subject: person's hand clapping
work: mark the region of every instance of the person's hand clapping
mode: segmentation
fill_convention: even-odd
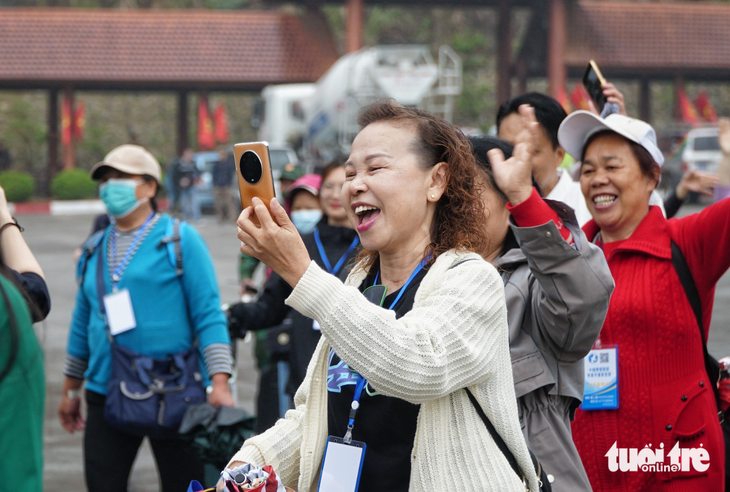
[[[502,151],[498,149],[493,149],[488,152],[488,157],[492,167],[495,183],[499,189],[503,191],[512,205],[516,205],[528,199],[532,193],[532,173],[531,158],[535,148],[535,144],[539,136],[540,127],[535,117],[534,108],[526,104],[519,107],[519,113],[523,120],[523,128],[516,138],[513,154],[510,159],[505,160]]]
[[[242,211],[237,222],[238,228],[238,237],[241,241],[241,252],[258,259],[271,268],[294,288],[309,266],[311,260],[299,233],[282,207],[275,198],[270,201],[271,214],[261,199],[253,198],[253,207],[248,207]],[[257,227],[250,219],[255,214],[262,227]]]

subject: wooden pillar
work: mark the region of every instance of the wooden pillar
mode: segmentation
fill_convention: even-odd
[[[497,105],[498,105],[508,100],[510,96],[512,44],[511,33],[511,7],[510,0],[499,0],[497,7],[498,12],[497,37]]]
[[[651,102],[650,81],[647,77],[643,77],[640,79],[639,104],[639,115],[640,119],[646,122],[651,123]]]
[[[550,18],[548,56],[548,73],[549,89],[551,96],[557,99],[561,91],[565,90],[566,81],[567,77],[564,63],[567,41],[567,36],[566,23],[567,25],[565,0],[551,0],[550,7]]]
[[[346,0],[346,24],[345,28],[346,40],[346,53],[357,51],[363,47],[364,11],[364,0]]]
[[[70,137],[67,142],[63,145],[64,150],[63,165],[63,170],[76,168],[75,138],[73,131],[74,105],[74,92],[72,87],[65,87],[63,97],[64,99],[63,104],[66,109],[62,113],[62,134],[65,130],[70,132]]]
[[[50,190],[50,184],[53,178],[58,171],[58,145],[59,141],[58,118],[58,89],[54,88],[49,90],[48,95],[47,125],[48,129],[47,137],[48,157],[46,180],[44,192],[48,193]]]
[[[177,121],[177,138],[176,143],[177,155],[181,156],[183,152],[188,146],[188,92],[183,90],[178,92]]]

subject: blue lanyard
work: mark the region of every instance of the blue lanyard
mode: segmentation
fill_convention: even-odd
[[[352,430],[354,426],[355,418],[360,405],[360,400],[364,387],[367,382],[365,378],[362,375],[358,374],[358,376],[348,421],[347,431],[344,438],[344,442],[349,444],[352,439]],[[412,281],[423,268],[423,262],[419,262],[419,264],[402,287],[395,299],[388,308],[388,310],[392,310],[398,302]],[[373,285],[376,285],[379,278],[379,270],[375,278]]]
[[[116,287],[120,280],[121,276],[135,249],[137,244],[144,233],[151,220],[155,215],[154,210],[144,222],[142,226],[133,239],[133,240],[119,265],[112,271],[112,287],[115,291]],[[114,261],[116,257],[116,224],[111,231],[111,251],[112,261]]]
[[[334,268],[332,268],[331,264],[326,254],[326,252],[322,244],[318,228],[315,228],[314,233],[314,238],[321,258],[328,273],[335,275],[339,272],[350,253],[356,248],[359,243],[359,236],[356,236],[349,247],[336,264]]]
[[[395,299],[387,309],[392,310],[399,301],[409,285],[416,276],[423,268],[422,262],[420,262],[416,268],[410,276],[399,292]],[[377,285],[379,277],[379,271],[378,271],[375,278],[373,285]]]

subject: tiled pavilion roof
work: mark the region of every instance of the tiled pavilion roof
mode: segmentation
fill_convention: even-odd
[[[329,31],[314,18],[270,11],[150,10],[30,8],[0,8],[0,87],[43,87],[60,84],[83,88],[163,88],[196,87],[226,90],[255,90],[271,83],[311,82],[317,80],[338,57]]]
[[[705,2],[623,2],[582,0],[568,22],[569,30],[566,64],[570,67],[583,68],[589,58],[594,58],[600,66],[614,71],[672,72],[682,71],[691,73],[730,72],[730,4]]]

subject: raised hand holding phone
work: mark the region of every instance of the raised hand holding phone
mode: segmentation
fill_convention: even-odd
[[[244,209],[238,219],[238,237],[241,242],[241,252],[247,255],[255,257],[271,268],[294,288],[309,266],[311,259],[298,231],[278,201],[274,198],[267,204],[257,197],[252,197],[252,206]]]
[[[582,79],[583,84],[597,110],[596,112],[600,114],[603,110],[604,106],[607,102],[607,98],[604,94],[602,85],[607,83],[606,79],[602,75],[599,68],[594,60],[590,60]]]
[[[275,197],[275,192],[268,142],[251,142],[234,144],[234,152],[242,209],[252,206],[252,198],[257,197],[267,204]],[[259,226],[258,219],[254,216],[252,220]]]

